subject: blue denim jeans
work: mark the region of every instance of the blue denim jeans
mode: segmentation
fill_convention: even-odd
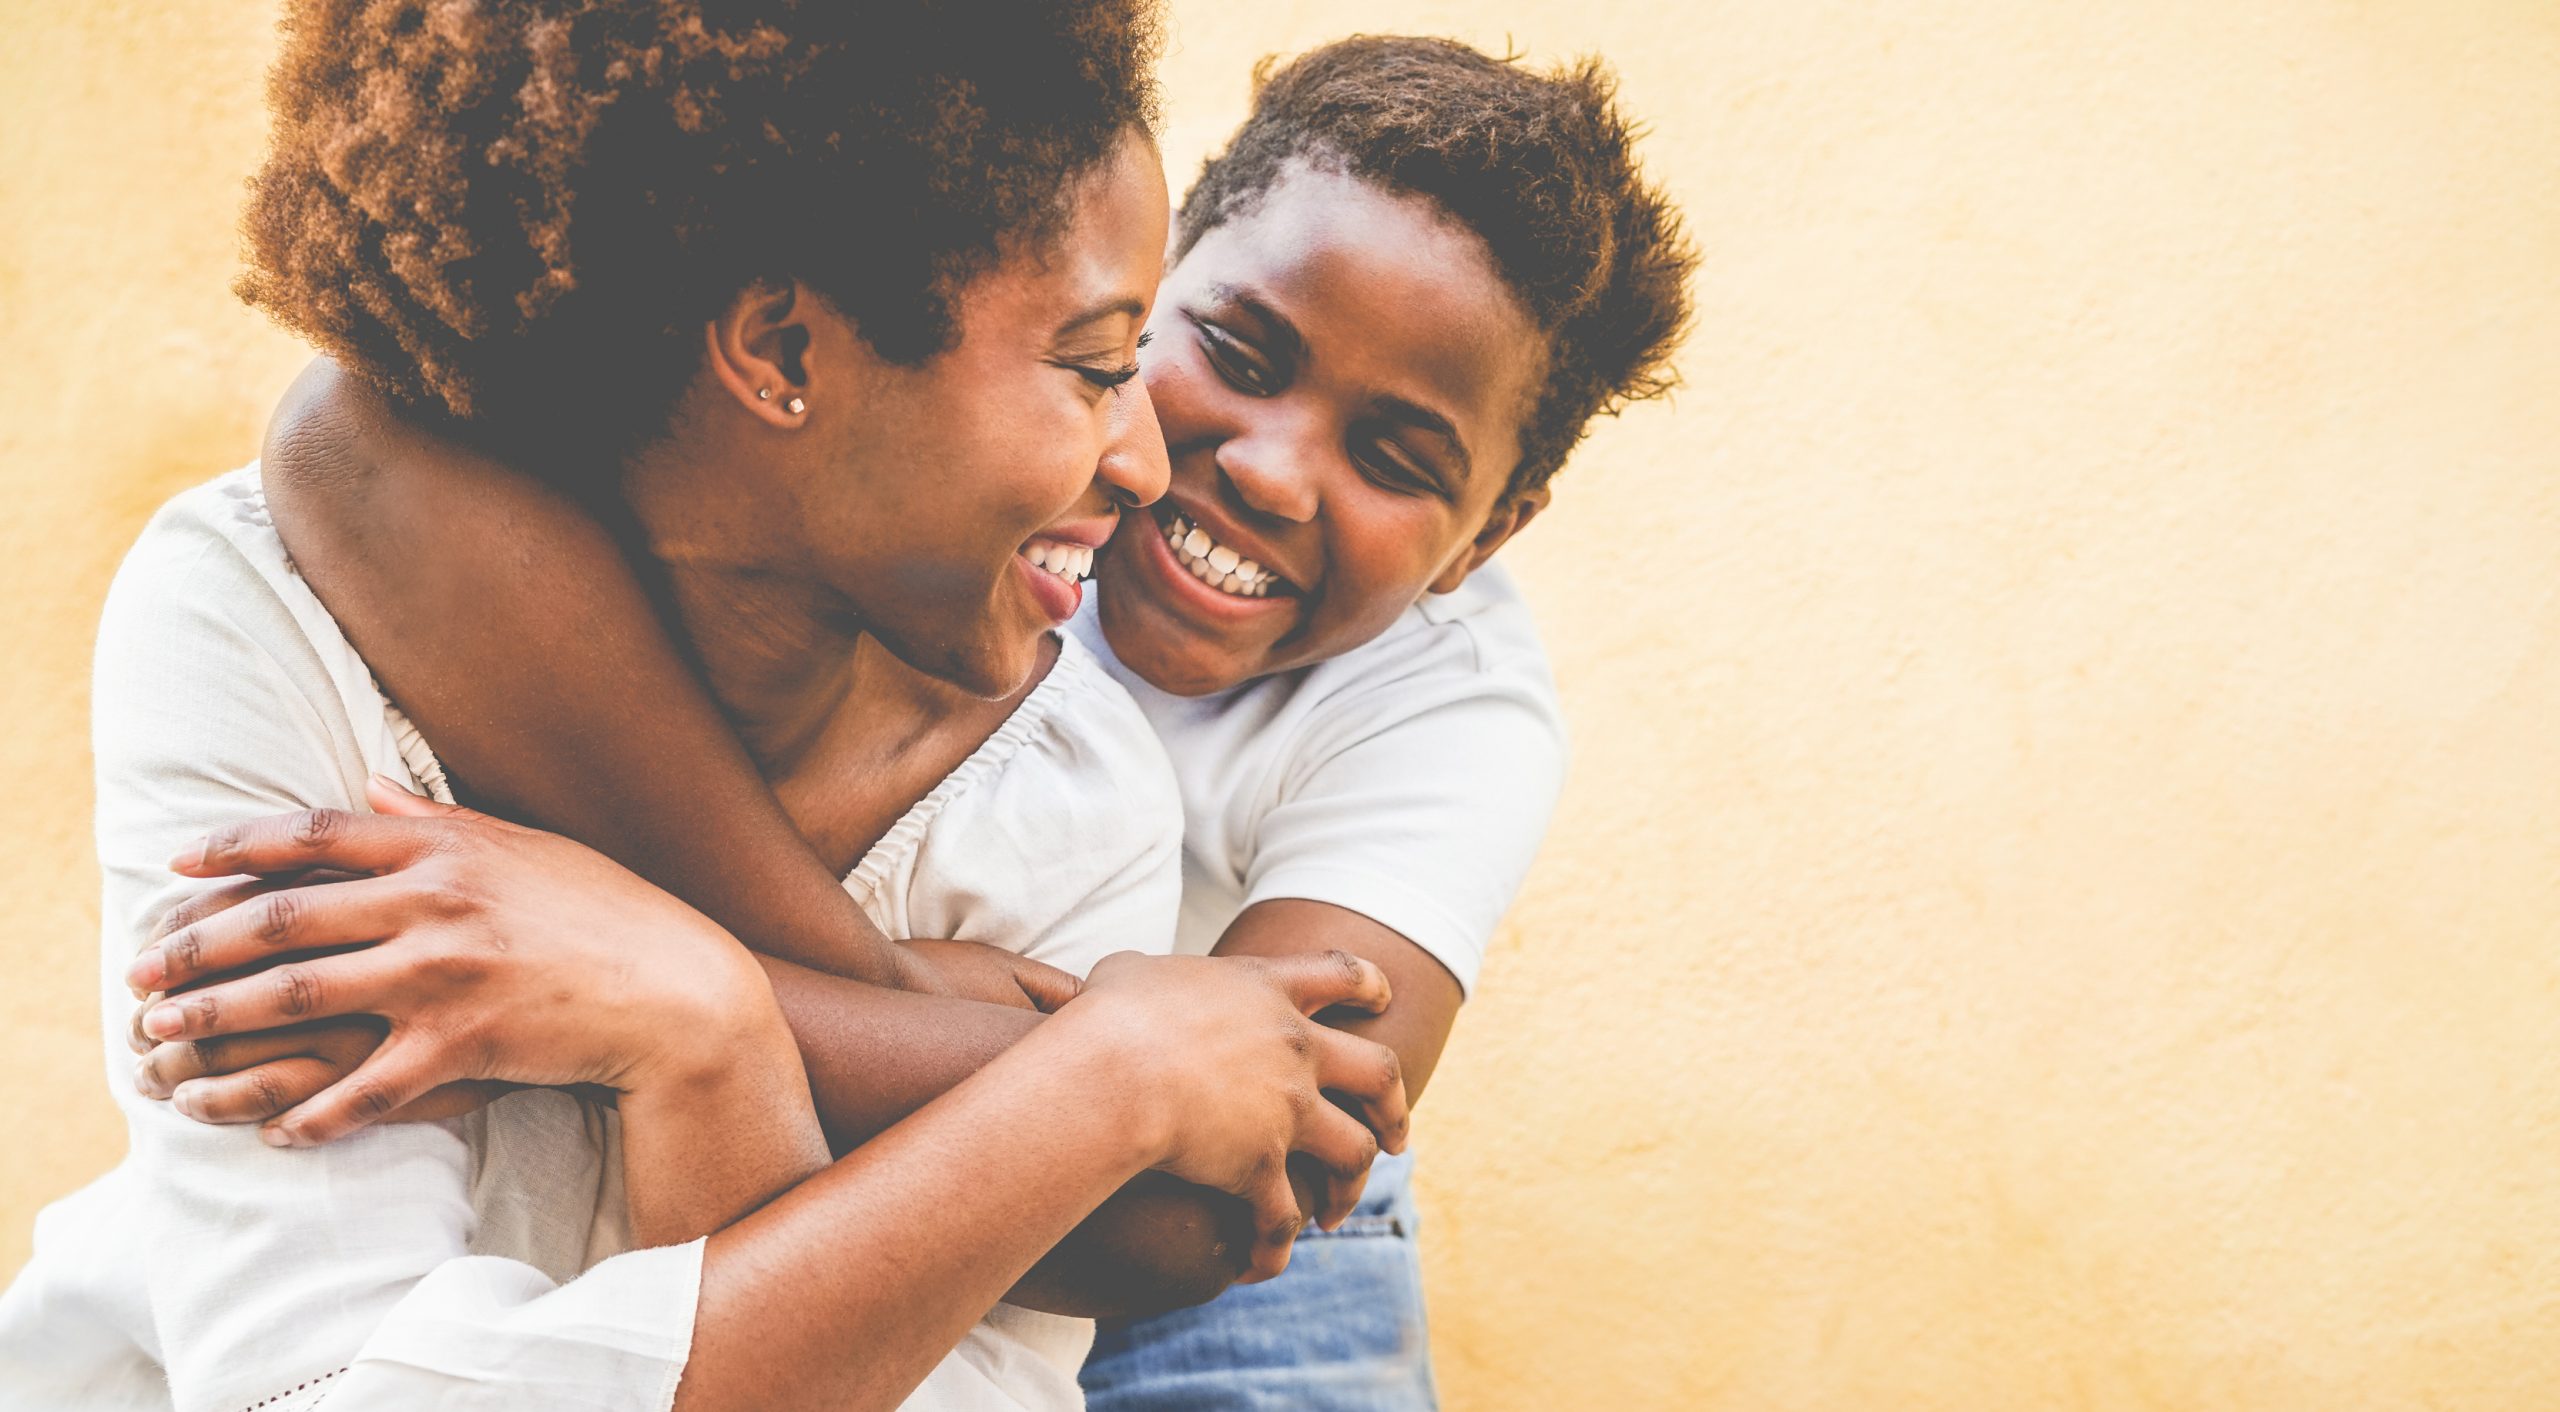
[[[1102,1329],[1081,1375],[1091,1412],[1432,1412],[1438,1407],[1431,1377],[1409,1157],[1382,1156],[1374,1165],[1356,1212],[1335,1232],[1305,1231],[1281,1277],[1256,1285],[1234,1287],[1204,1306]]]

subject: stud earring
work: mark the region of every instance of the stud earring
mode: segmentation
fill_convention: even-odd
[[[772,394],[772,390],[768,387],[760,387],[755,396],[761,401],[770,401]]]
[[[783,408],[787,413],[796,416],[805,412],[806,404],[803,398],[795,395],[785,401]]]

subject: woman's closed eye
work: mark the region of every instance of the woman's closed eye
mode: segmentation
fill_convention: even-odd
[[[1139,375],[1140,367],[1134,362],[1122,366],[1112,367],[1099,367],[1088,364],[1072,364],[1072,369],[1094,387],[1101,390],[1117,390]]]
[[[1141,373],[1141,366],[1133,360],[1123,364],[1106,364],[1088,360],[1071,360],[1062,365],[1082,377],[1096,391],[1118,392]],[[1136,348],[1143,349],[1152,341],[1152,333],[1141,333],[1136,342]]]

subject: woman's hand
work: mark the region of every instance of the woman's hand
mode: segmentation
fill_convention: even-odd
[[[304,874],[318,868],[359,875],[347,880],[276,890],[179,927],[137,955],[126,977],[135,990],[170,992],[146,1011],[141,1028],[151,1041],[198,1041],[343,1016],[373,1015],[389,1023],[382,1045],[341,1082],[267,1125],[266,1140],[280,1146],[324,1142],[391,1115],[446,1083],[595,1084],[620,1090],[717,1074],[744,1045],[778,1045],[790,1055],[788,1034],[758,966],[724,931],[679,901],[575,842],[419,798],[378,777],[367,793],[377,815],[314,810],[221,829],[172,866],[187,876]],[[264,964],[255,975],[196,983]]]
[[[1378,1151],[1402,1152],[1409,1118],[1396,1054],[1386,1047],[1318,1024],[1312,1015],[1337,1004],[1373,1013],[1385,1010],[1391,995],[1383,972],[1367,961],[1338,952],[1277,958],[1147,957],[1125,952],[1105,959],[1051,1023],[1060,1038],[1098,1039],[1119,1054],[1119,1080],[1154,1088],[1153,1166],[1186,1181],[1242,1197],[1253,1211],[1256,1238],[1247,1282],[1270,1278],[1285,1268],[1291,1244],[1305,1220],[1287,1174],[1290,1153],[1303,1152],[1324,1167],[1326,1181],[1316,1220],[1329,1229],[1350,1214]]]

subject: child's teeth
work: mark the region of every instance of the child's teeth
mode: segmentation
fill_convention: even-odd
[[[1245,597],[1268,597],[1275,575],[1231,548],[1217,544],[1204,530],[1177,514],[1168,516],[1159,529],[1180,565],[1203,582],[1228,594]]]

